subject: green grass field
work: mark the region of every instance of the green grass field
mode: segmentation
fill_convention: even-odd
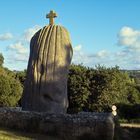
[[[4,128],[0,128],[0,140],[60,140],[60,139],[52,137],[39,134],[31,133],[29,133],[18,131],[13,130]]]
[[[4,128],[0,128],[0,140],[63,140],[61,139],[49,136],[33,133],[22,132],[20,131]],[[140,140],[140,124],[121,124],[121,137],[118,139],[116,140]]]

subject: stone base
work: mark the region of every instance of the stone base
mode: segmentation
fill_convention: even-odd
[[[51,135],[60,137],[64,140],[86,140],[84,139],[93,140],[113,140],[114,134],[114,129],[115,127],[113,117],[111,113],[86,113],[72,114],[74,115],[68,114],[52,114],[40,113],[36,112],[22,111],[21,108],[0,108],[0,126],[17,129],[24,131],[33,132],[43,133],[47,135]]]

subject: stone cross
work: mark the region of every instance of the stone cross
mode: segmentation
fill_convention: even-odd
[[[50,11],[50,13],[46,15],[46,18],[49,18],[49,24],[52,25],[54,24],[54,18],[57,17],[57,13],[56,15],[55,11]]]

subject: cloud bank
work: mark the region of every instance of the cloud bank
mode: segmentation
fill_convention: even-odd
[[[3,33],[5,34],[0,34],[0,41],[4,41],[9,40],[13,38],[13,35],[10,33]]]
[[[111,47],[115,47],[119,50],[115,52],[110,49],[109,51],[105,48],[102,50],[97,51],[99,52],[87,53],[84,49],[84,45],[83,47],[82,44],[76,45],[78,46],[73,47],[73,52],[74,50],[73,56],[72,63],[78,64],[82,64],[86,66],[93,67],[98,64],[103,65],[107,67],[112,67],[117,65],[122,69],[140,69],[140,30],[137,30],[131,27],[125,26],[124,25],[116,35],[116,42],[114,42],[115,46],[109,46]],[[11,64],[16,69],[17,64],[24,64],[24,70],[27,66],[27,64],[29,56],[29,43],[31,38],[41,27],[37,25],[33,27],[25,30],[20,36],[17,40],[13,40],[13,43],[8,45],[7,48],[8,56],[6,62],[7,60],[7,64],[8,68]],[[4,34],[0,34],[0,41],[5,41],[10,39],[14,39],[12,33],[6,33]],[[93,47],[99,47],[94,45],[93,43]],[[85,46],[85,47],[89,47],[87,46]]]
[[[41,29],[41,26],[37,25],[35,25],[35,26],[24,31],[23,37],[24,41],[30,42],[31,39],[34,34],[40,29]]]
[[[9,69],[25,69],[27,67],[27,63],[29,58],[29,45],[30,45],[29,43],[32,37],[41,27],[38,25],[37,25],[33,27],[25,30],[21,35],[18,36],[20,37],[14,37],[18,39],[12,41],[14,42],[10,44],[6,47],[7,55],[6,59],[5,57],[6,65],[7,66],[11,68]],[[4,41],[4,40],[8,40],[13,38],[13,35],[11,33],[7,33],[7,34],[0,35],[0,39]]]
[[[99,64],[102,65],[109,67],[118,66],[122,69],[140,69],[140,30],[136,30],[130,27],[125,26],[121,28],[117,36],[118,40],[116,43],[119,51],[113,52],[106,50],[106,49],[98,51],[99,52],[93,53],[85,53],[83,49],[82,45],[78,45],[75,47],[74,48],[74,54],[73,63],[79,64],[81,63],[84,65],[94,67],[94,66]]]

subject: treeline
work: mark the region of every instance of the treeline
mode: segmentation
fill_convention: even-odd
[[[20,83],[19,79],[16,78],[16,73],[15,73],[11,71],[6,68],[3,67],[4,58],[1,53],[0,56],[0,107],[11,106],[17,106],[22,94],[23,88],[22,84]]]
[[[140,79],[136,77],[132,76],[126,71],[122,71],[117,67],[107,68],[103,66],[98,65],[95,69],[86,67],[82,65],[76,65],[72,64],[70,67],[68,78],[68,92],[69,104],[68,113],[75,113],[84,111],[95,112],[111,112],[111,109],[112,105],[116,105],[118,108],[118,112],[120,116],[125,118],[140,117],[140,110],[139,112],[140,104]],[[22,94],[25,78],[26,80],[26,70],[20,72],[16,71],[13,72],[5,68],[4,69],[2,65],[3,63],[1,57],[0,58],[0,106],[18,106],[21,104],[18,104]],[[125,110],[130,110],[133,112],[133,115],[130,115],[130,112]],[[132,111],[133,110],[135,110],[135,113]]]
[[[140,80],[136,79],[130,77],[127,72],[122,72],[117,66],[112,68],[108,68],[101,66],[97,66],[96,69],[90,68],[85,67],[81,65],[71,65],[69,74],[68,83],[68,88],[69,102],[70,100],[69,107],[69,112],[73,112],[73,113],[81,111],[93,111],[102,112],[111,111],[112,104],[117,106],[121,108],[123,112],[122,106],[131,106],[136,105],[134,106],[140,105]],[[140,113],[139,109],[137,111]]]

